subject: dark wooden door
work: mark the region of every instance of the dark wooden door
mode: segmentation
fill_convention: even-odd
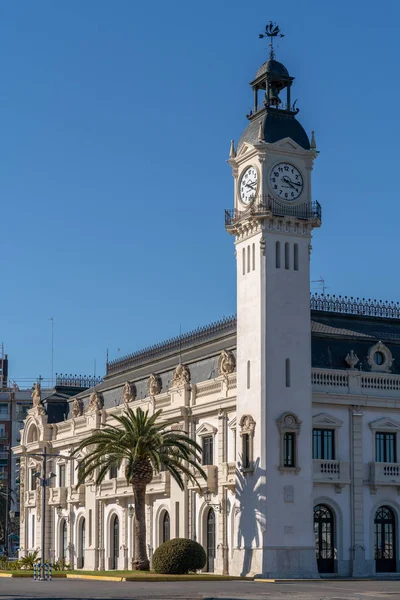
[[[375,515],[374,525],[375,527],[375,554],[376,572],[396,572],[396,536],[395,517],[392,509],[387,506],[382,506],[377,511]]]
[[[114,518],[112,529],[112,569],[114,570],[118,569],[119,547],[119,520],[116,515]]]

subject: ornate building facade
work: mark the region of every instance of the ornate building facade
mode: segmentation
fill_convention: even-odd
[[[187,484],[182,492],[165,471],[156,475],[147,490],[147,544],[150,557],[159,544],[175,536],[197,539],[207,551],[207,572],[270,577],[318,577],[322,572],[347,576],[364,576],[399,570],[400,416],[400,310],[397,305],[323,296],[310,298],[310,262],[312,229],[321,225],[321,208],[312,198],[312,169],[317,153],[314,135],[309,138],[298,120],[290,96],[293,79],[273,55],[261,66],[251,84],[255,99],[248,125],[236,147],[232,141],[229,160],[234,176],[234,208],[226,211],[225,224],[236,245],[237,281],[237,315],[108,364],[104,382],[73,397],[58,412],[56,400],[50,408],[37,397],[25,421],[20,445],[13,450],[21,459],[21,554],[39,547],[43,527],[41,492],[36,475],[42,464],[33,454],[47,448],[53,479],[48,491],[45,536],[50,559],[66,559],[75,569],[127,569],[132,565],[135,510],[132,492],[120,471],[113,470],[100,486],[91,481],[76,490],[77,461],[68,459],[79,441],[104,423],[113,423],[126,406],[163,410],[163,418],[185,431],[202,446],[202,461],[207,477],[198,489]]]

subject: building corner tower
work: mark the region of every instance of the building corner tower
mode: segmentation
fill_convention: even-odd
[[[310,292],[310,258],[312,229],[321,225],[320,205],[312,201],[311,174],[316,152],[314,137],[310,140],[296,117],[298,111],[291,103],[290,93],[293,80],[285,66],[276,61],[272,47],[270,57],[260,68],[251,84],[254,94],[254,108],[247,117],[250,122],[241,137],[236,149],[232,141],[229,160],[234,176],[234,209],[226,212],[226,228],[235,238],[237,269],[237,454],[236,504],[233,513],[235,533],[232,573],[260,575],[273,578],[318,577],[313,527],[311,434],[312,420]]]

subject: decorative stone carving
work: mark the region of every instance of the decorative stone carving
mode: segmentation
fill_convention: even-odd
[[[174,372],[173,378],[171,383],[171,387],[181,387],[185,385],[190,383],[190,372],[187,366],[180,363],[177,366]]]
[[[357,364],[359,361],[359,359],[354,350],[350,350],[350,351],[345,358],[346,363],[349,365],[350,369],[354,369]]]
[[[367,359],[372,371],[390,372],[394,360],[392,354],[388,347],[380,341],[369,349]],[[379,361],[376,360],[379,356]]]
[[[42,415],[46,414],[44,406],[41,399],[41,386],[39,382],[38,382],[34,384],[32,393],[31,395],[33,403],[33,408],[38,415]]]
[[[72,414],[73,418],[76,418],[82,416],[83,412],[83,405],[81,400],[77,398],[76,397],[73,401],[72,408]]]
[[[155,374],[152,373],[149,377],[147,385],[148,391],[149,396],[154,396],[160,393],[161,389],[161,380],[159,376]]]
[[[278,429],[288,431],[300,431],[300,426],[302,422],[297,416],[291,413],[285,413],[276,421]]]
[[[103,400],[102,396],[97,390],[93,390],[93,391],[90,396],[89,404],[86,412],[95,412],[100,411],[103,407]]]
[[[236,360],[234,355],[232,351],[223,350],[219,358],[218,363],[218,373],[221,375],[227,375],[234,372],[236,368]]]
[[[249,434],[253,434],[254,432],[255,426],[256,424],[252,416],[248,415],[243,415],[240,421],[240,435]]]
[[[124,403],[126,404],[135,400],[136,398],[136,387],[133,383],[129,382],[126,382],[123,389],[123,393],[122,395]]]
[[[171,426],[171,431],[182,431],[184,430],[184,426],[183,423],[173,423]]]

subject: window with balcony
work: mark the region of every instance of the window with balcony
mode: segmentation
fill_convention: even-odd
[[[59,465],[58,477],[58,481],[59,487],[65,487],[66,485],[66,465],[64,464],[60,464],[62,465]]]
[[[397,462],[396,441],[396,433],[390,432],[376,432],[375,437],[375,444],[376,462],[394,463]]]
[[[205,465],[212,465],[213,463],[213,436],[204,436],[202,439],[202,464]]]
[[[283,445],[284,445],[283,450],[283,467],[296,467],[295,454],[296,435],[292,432],[288,432],[284,434]]]
[[[335,460],[334,430],[330,429],[313,429],[313,459],[331,460]]]

